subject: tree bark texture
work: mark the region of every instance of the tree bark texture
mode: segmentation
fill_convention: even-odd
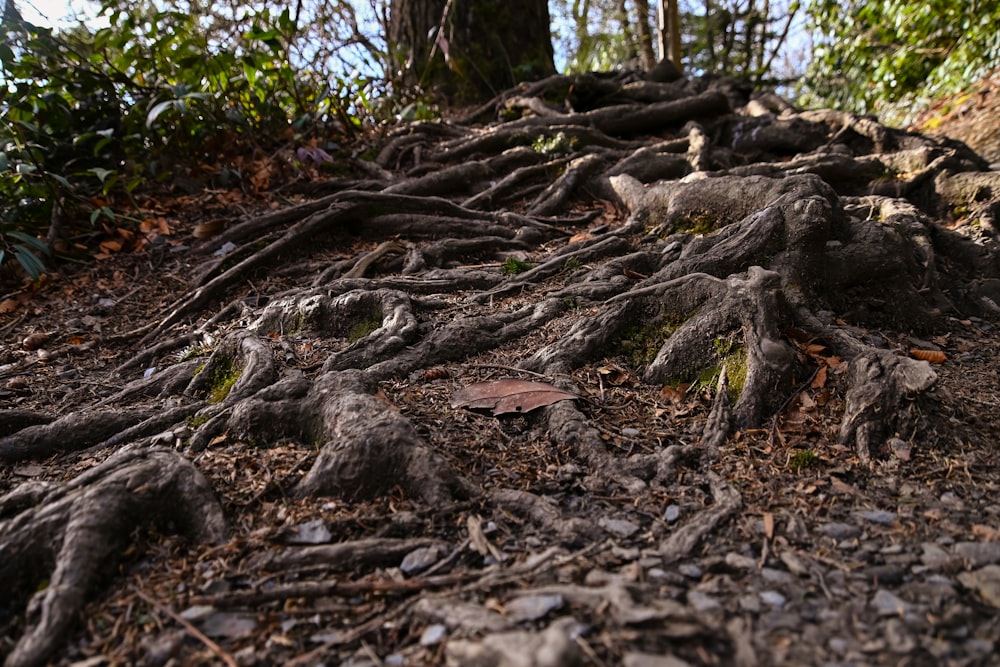
[[[403,88],[424,91],[451,101],[468,103],[487,99],[519,82],[534,80],[555,73],[550,32],[548,7],[546,0],[393,0],[390,10],[388,42],[392,61],[388,70]]]

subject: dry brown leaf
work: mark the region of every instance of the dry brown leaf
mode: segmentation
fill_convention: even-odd
[[[813,379],[811,383],[811,387],[815,389],[819,389],[824,387],[826,383],[827,379],[827,367],[822,365],[818,370]]]
[[[11,313],[16,311],[20,306],[20,302],[12,298],[8,298],[1,302],[0,303],[0,313]]]
[[[916,359],[938,364],[943,363],[947,360],[947,356],[943,351],[935,350],[926,350],[913,348],[909,352],[911,357]]]
[[[1000,531],[990,526],[982,524],[974,524],[972,527],[972,534],[977,537],[989,542],[993,542],[1000,541]]]
[[[672,403],[681,403],[685,400],[687,387],[686,385],[680,385],[676,387],[665,385],[660,391],[661,398]]]
[[[557,388],[551,384],[513,379],[503,379],[494,381],[473,384],[455,393],[451,404],[453,408],[490,409],[494,415],[513,413],[524,413],[563,400],[578,399],[577,395]]]
[[[775,527],[773,514],[769,512],[765,512],[763,516],[763,520],[764,532],[766,538],[770,540],[773,539],[774,533],[774,527]]]
[[[202,222],[195,227],[193,234],[197,239],[206,239],[221,233],[225,230],[225,220],[221,218],[217,218]]]

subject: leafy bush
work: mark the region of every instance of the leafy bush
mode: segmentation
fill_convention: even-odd
[[[50,224],[50,238],[64,225],[116,216],[114,201],[128,203],[135,191],[182,176],[199,184],[214,180],[230,185],[242,178],[235,157],[273,153],[277,146],[308,145],[310,139],[354,132],[369,117],[372,79],[360,76],[345,77],[293,65],[289,50],[305,38],[287,9],[276,13],[266,9],[223,20],[196,12],[160,10],[151,1],[143,6],[121,0],[106,0],[102,12],[109,26],[92,31],[82,25],[61,34],[16,20],[0,25],[0,205],[0,260],[12,257],[36,280],[42,272],[49,246],[38,238]],[[328,155],[321,149],[306,151],[311,155]]]
[[[816,47],[805,81],[805,101],[866,113],[881,113],[888,121],[905,122],[907,113],[918,111],[921,102],[958,91],[986,75],[1000,63],[1000,33],[996,28],[1000,19],[1000,4],[983,0],[931,0],[917,3],[895,0],[852,1],[845,3],[838,0],[812,0],[809,10]]]

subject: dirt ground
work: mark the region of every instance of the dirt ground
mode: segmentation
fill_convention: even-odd
[[[882,454],[867,462],[838,438],[848,387],[845,367],[821,340],[796,340],[798,354],[823,360],[824,376],[805,377],[771,421],[734,432],[711,453],[699,449],[715,396],[713,385],[676,387],[645,382],[629,350],[613,349],[565,374],[582,396],[574,403],[599,433],[602,446],[624,467],[641,455],[658,456],[670,464],[647,485],[597,483],[589,461],[554,437],[545,410],[499,415],[453,406],[455,392],[474,383],[502,378],[541,380],[519,369],[535,352],[567,337],[575,324],[596,314],[581,307],[509,343],[378,384],[376,397],[396,407],[440,460],[488,494],[428,503],[397,486],[366,500],[291,493],[318,456],[315,444],[288,437],[258,444],[224,431],[196,451],[186,450],[184,428],[171,428],[149,439],[150,444],[185,451],[220,500],[232,537],[218,544],[196,544],[166,527],[142,525],[93,590],[51,665],[625,665],[630,667],[700,665],[996,665],[1000,622],[1000,329],[987,318],[951,314],[924,332],[857,326],[853,334],[886,351],[943,351],[932,388],[905,400],[913,432],[888,440]],[[59,270],[16,312],[0,317],[0,402],[7,408],[57,415],[102,401],[149,369],[207,357],[210,347],[253,317],[235,317],[210,329],[212,338],[150,356],[126,374],[116,371],[142,348],[124,334],[159,320],[192,281],[191,249],[209,197],[171,214],[172,243]],[[0,466],[0,496],[29,483],[69,483],[108,458],[108,448],[88,448]],[[291,334],[265,341],[275,356],[312,379],[341,341]],[[540,289],[499,295],[488,306],[511,313],[575,282],[572,270],[544,277]],[[244,281],[231,298],[245,303],[292,288],[300,277],[277,269]],[[10,651],[26,627],[22,601],[0,601],[0,655]],[[313,273],[377,245],[361,241],[286,259],[313,267]],[[566,236],[623,225],[628,211],[606,204],[583,228],[566,225]],[[996,126],[1000,109],[977,108],[962,116],[962,128]],[[436,304],[429,328],[457,318],[458,298]],[[172,399],[149,395],[139,405],[154,412],[176,407]],[[194,312],[193,321],[202,326],[222,307],[216,301]]]

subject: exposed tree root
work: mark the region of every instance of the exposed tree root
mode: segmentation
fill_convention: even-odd
[[[865,327],[930,330],[946,315],[1000,315],[1000,259],[996,221],[1000,182],[967,147],[884,128],[870,119],[833,112],[798,112],[766,99],[753,104],[733,82],[678,81],[668,84],[628,78],[554,77],[504,94],[471,116],[523,115],[487,126],[419,122],[391,135],[360,181],[333,181],[322,199],[242,222],[192,253],[200,262],[188,291],[161,314],[130,361],[119,366],[123,386],[100,386],[92,403],[58,417],[25,410],[0,410],[0,460],[21,462],[90,447],[125,448],[65,487],[31,482],[0,498],[0,594],[24,600],[47,575],[52,582],[28,602],[25,631],[6,664],[38,665],[55,652],[108,562],[148,517],[208,542],[224,539],[224,517],[206,481],[182,453],[136,445],[166,440],[194,454],[225,440],[249,447],[292,446],[319,451],[309,471],[291,484],[296,501],[329,495],[348,501],[400,494],[413,504],[445,508],[464,498],[534,527],[562,546],[596,542],[603,532],[573,513],[576,495],[626,494],[637,500],[674,483],[684,462],[707,469],[731,434],[768,424],[814,372],[813,362],[793,345],[795,335],[813,338],[847,361],[839,437],[865,462],[882,457],[886,440],[914,429],[909,401],[936,381],[929,364],[877,346]],[[586,397],[573,373],[614,360],[645,385],[706,392],[714,403],[684,442],[653,440],[643,451],[615,452],[597,422],[609,406],[597,401],[559,402],[530,417],[531,437],[551,442],[579,473],[555,498],[534,488],[489,482],[460,466],[470,425],[457,418],[447,426],[448,443],[433,439],[435,429],[381,393],[391,383],[410,383],[422,401],[437,400],[420,379],[466,372],[493,350],[507,366],[534,372]],[[532,588],[582,606],[609,605],[618,623],[668,622],[680,637],[712,630],[679,602],[636,602],[619,581]],[[247,561],[250,570],[302,567],[333,559],[345,567],[371,570],[436,541],[374,539],[270,553]],[[741,508],[741,495],[717,471],[701,470],[713,502],[660,541],[659,556],[665,565],[683,560]],[[511,641],[551,646],[573,657],[564,622],[549,634],[455,641],[447,650],[454,660],[499,664],[523,653],[500,648]],[[292,583],[269,596],[258,591],[232,595],[233,605],[350,591]],[[383,614],[451,624],[446,603],[429,599]],[[480,631],[513,631],[503,616],[479,608]],[[247,296],[245,280],[264,282],[278,270],[284,283]],[[177,359],[184,346],[193,355],[211,349],[208,359]],[[240,245],[224,258],[211,254],[226,242]],[[362,243],[369,251],[330,257]]]
[[[7,600],[24,598],[47,577],[48,585],[32,595],[26,609],[26,630],[4,662],[9,667],[45,664],[47,657],[61,644],[93,586],[111,571],[109,567],[132,536],[133,530],[154,522],[162,529],[178,528],[197,541],[219,542],[225,538],[225,520],[209,484],[191,463],[172,451],[159,449],[123,451],[66,485],[46,488],[26,502],[23,494],[16,490],[0,499],[0,593]]]

